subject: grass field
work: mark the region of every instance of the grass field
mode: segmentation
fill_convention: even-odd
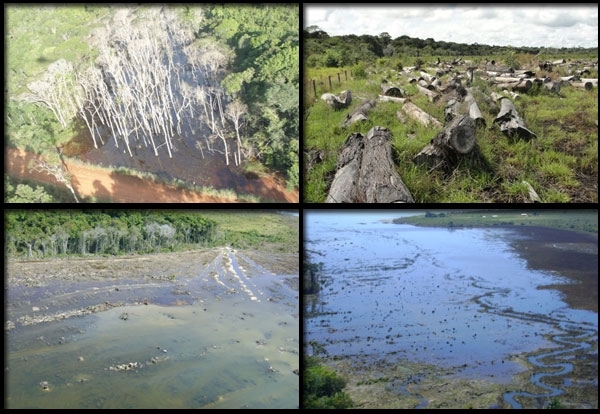
[[[509,203],[530,201],[525,181],[532,185],[543,202],[574,203],[596,203],[598,199],[597,187],[598,177],[598,86],[589,91],[564,85],[558,95],[543,88],[535,87],[512,102],[528,127],[538,137],[530,140],[509,140],[493,123],[498,111],[497,105],[485,99],[495,89],[477,76],[473,82],[475,98],[488,126],[477,129],[477,144],[489,167],[484,169],[461,164],[450,174],[430,170],[424,166],[416,166],[411,159],[437,135],[438,130],[425,127],[411,120],[401,124],[396,115],[402,105],[389,102],[379,102],[369,114],[369,119],[345,128],[340,125],[349,113],[365,99],[375,99],[381,92],[381,84],[384,79],[406,91],[410,101],[440,121],[444,120],[444,102],[431,103],[413,84],[408,83],[408,77],[386,66],[386,62],[379,63],[366,69],[366,78],[353,77],[353,68],[306,68],[304,85],[304,140],[305,162],[304,200],[308,202],[323,202],[334,175],[338,152],[346,139],[353,131],[365,135],[374,126],[383,126],[391,131],[397,170],[416,202],[477,202],[481,203],[496,202]],[[338,93],[343,90],[351,90],[353,99],[349,108],[337,112],[318,99],[325,92]],[[305,161],[316,151],[320,152],[321,162],[308,166]],[[550,74],[554,80],[566,74],[561,68]],[[597,78],[597,69],[593,69],[586,77]],[[440,77],[442,84],[448,81],[450,74]],[[533,64],[533,59],[522,58],[524,64]],[[316,95],[312,86],[315,79]],[[328,86],[332,78],[332,91]],[[424,57],[424,61],[436,59]]]
[[[541,210],[537,211],[527,210],[514,210],[475,210],[460,212],[444,212],[442,217],[439,212],[433,212],[427,216],[423,215],[400,218],[393,221],[398,224],[411,224],[430,227],[479,227],[502,226],[540,226],[598,234],[598,210]]]

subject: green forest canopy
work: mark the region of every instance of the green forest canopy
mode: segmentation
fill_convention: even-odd
[[[164,211],[142,210],[48,210],[44,211],[30,210],[23,211],[7,210],[5,214],[5,252],[8,258],[45,258],[59,256],[139,254],[181,250],[192,248],[228,245],[237,248],[249,248],[274,249],[293,253],[297,251],[298,234],[290,230],[289,216],[268,211]]]

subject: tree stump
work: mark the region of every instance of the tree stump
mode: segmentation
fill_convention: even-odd
[[[390,142],[391,134],[388,129],[377,126],[371,129],[365,137],[358,133],[350,135],[344,144],[340,153],[336,167],[337,171],[325,202],[329,203],[414,203],[412,196],[397,171]]]
[[[413,159],[414,163],[420,165],[426,165],[431,168],[438,168],[448,171],[453,170],[461,159],[467,157],[473,165],[482,166],[487,166],[480,153],[476,144],[476,130],[474,121],[467,113],[456,117],[450,121],[446,128],[435,136],[426,147],[421,150]]]

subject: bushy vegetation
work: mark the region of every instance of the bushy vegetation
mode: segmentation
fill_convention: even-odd
[[[304,403],[303,408],[310,409],[345,409],[354,407],[351,398],[342,390],[346,385],[346,381],[329,368],[325,366],[320,365],[318,358],[311,356],[304,357],[303,393]]]
[[[118,210],[74,210],[38,211],[8,211],[5,216],[5,227],[6,253],[8,257],[20,257],[33,258],[76,255],[107,255],[134,254],[177,250],[189,245],[207,244],[213,241],[216,223],[196,213],[162,212],[133,212]]]
[[[468,48],[445,42],[421,42],[403,37],[393,40],[384,36],[340,36],[330,37],[323,33],[305,31],[305,68],[304,113],[304,143],[305,159],[311,159],[311,152],[317,154],[318,161],[308,165],[304,180],[304,200],[308,202],[324,202],[335,171],[338,153],[348,136],[355,132],[366,135],[373,126],[382,126],[390,130],[397,170],[416,202],[442,203],[447,202],[531,202],[526,181],[535,189],[543,202],[597,202],[598,160],[597,124],[598,114],[598,89],[586,90],[564,85],[558,95],[542,87],[535,87],[512,102],[528,127],[538,137],[527,141],[507,138],[493,122],[500,108],[488,98],[495,89],[476,75],[472,85],[473,93],[488,127],[477,127],[477,144],[488,168],[475,168],[467,163],[461,163],[450,173],[414,164],[413,159],[439,132],[410,119],[400,123],[397,114],[402,105],[388,102],[380,102],[369,112],[368,119],[346,128],[341,126],[347,115],[365,99],[376,99],[382,90],[380,84],[387,82],[403,89],[411,102],[440,121],[444,120],[444,101],[430,102],[397,68],[415,65],[434,66],[439,57],[450,56],[451,61],[458,56],[474,65],[485,65],[486,59],[495,60],[497,65],[511,65],[535,69],[538,62],[560,58],[597,60],[597,49],[590,50],[572,49],[566,50],[498,48],[480,46]],[[343,90],[352,90],[353,102],[347,110],[336,111],[320,100],[321,94],[328,92],[338,93]],[[318,63],[318,57],[337,52],[345,56],[346,49],[352,58],[330,68]],[[550,74],[554,80],[567,75],[565,69],[559,67]],[[353,68],[365,66],[366,77],[354,76]],[[440,76],[442,84],[447,83],[452,73]],[[330,74],[335,81],[331,91],[327,80]],[[587,77],[597,77],[597,69],[592,68]],[[382,52],[390,45],[394,46],[393,52]],[[346,71],[353,74],[347,81],[343,75]],[[439,55],[428,53],[427,44]],[[336,74],[342,72],[339,84]],[[316,80],[314,92],[311,80]]]
[[[259,248],[263,251],[269,251],[298,253],[298,231],[293,224],[294,220],[288,216],[270,211],[211,211],[99,210],[49,210],[45,211],[29,210],[22,211],[6,210],[4,223],[6,256],[10,258],[41,258],[70,256],[140,254],[182,250],[199,247],[230,246],[237,248]]]

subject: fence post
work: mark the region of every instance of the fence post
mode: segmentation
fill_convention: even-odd
[[[337,74],[338,78],[338,84],[341,84],[340,75],[339,71]]]
[[[316,81],[314,80],[312,80],[314,93],[315,98],[317,98],[316,87]]]
[[[347,80],[347,71],[346,70],[344,71],[345,75],[345,79]]]
[[[329,88],[330,92],[332,91],[331,76],[332,75],[328,75],[329,84]]]

